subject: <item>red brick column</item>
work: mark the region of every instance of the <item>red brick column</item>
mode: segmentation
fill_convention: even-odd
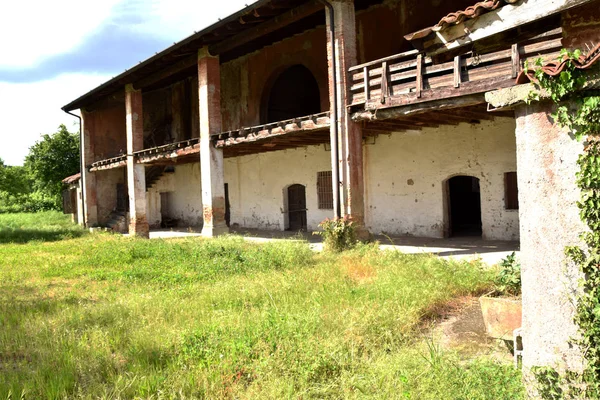
[[[369,234],[364,228],[364,193],[362,131],[360,126],[352,121],[346,107],[351,83],[348,78],[347,72],[350,67],[356,65],[357,59],[355,17],[354,2],[350,0],[336,0],[330,1],[334,10],[334,16],[335,34],[333,40],[330,36],[330,17],[329,12],[327,8],[328,48],[330,107],[334,111],[334,93],[333,44],[335,48],[337,81],[337,107],[338,119],[337,123],[338,145],[338,159],[334,161],[332,152],[332,167],[338,162],[339,168],[341,214],[352,219],[357,227],[361,237]],[[331,131],[333,145],[335,131],[333,119]],[[334,191],[337,185],[334,181]]]
[[[200,156],[201,178],[203,213],[204,223],[201,236],[212,237],[229,232],[225,219],[225,203],[223,157],[223,150],[215,148],[211,140],[211,134],[221,132],[220,81],[220,67],[219,58],[211,56],[206,48],[199,50],[198,57],[199,99],[200,133]]]
[[[140,90],[135,90],[132,85],[125,86],[125,92],[127,147],[127,168],[128,188],[130,215],[129,230],[129,234],[145,238],[149,238],[149,227],[146,214],[146,192],[145,169],[144,165],[135,163],[133,153],[143,149],[143,121],[142,94]]]
[[[96,177],[94,173],[88,171],[87,167],[95,161],[94,145],[95,127],[95,123],[96,113],[84,111],[82,108],[81,113],[83,128],[82,126],[83,135],[81,144],[83,151],[83,160],[84,168],[82,172],[82,191],[84,195],[84,222],[86,227],[93,227],[98,224],[97,207]]]

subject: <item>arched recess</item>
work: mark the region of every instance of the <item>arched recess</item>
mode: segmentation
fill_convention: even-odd
[[[311,71],[305,65],[297,64],[277,73],[266,88],[263,98],[261,114],[261,122],[265,124],[268,123],[286,120],[318,113],[321,112],[321,100],[318,82]]]
[[[448,178],[444,183],[444,217],[445,237],[476,236],[482,237],[482,226],[481,203],[480,182],[479,178],[466,175],[458,175]]]
[[[284,188],[283,192],[285,211],[285,215],[284,226],[286,230],[295,231],[307,231],[307,219],[306,196],[306,187],[301,184],[293,184]]]

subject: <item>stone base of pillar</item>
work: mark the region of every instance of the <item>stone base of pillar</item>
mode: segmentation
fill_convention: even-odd
[[[202,237],[210,238],[225,235],[230,233],[229,227],[225,226],[220,227],[210,226],[204,226],[201,232]]]
[[[372,240],[373,236],[369,230],[363,225],[359,226],[355,226],[355,231],[356,239],[360,241],[361,242],[368,242]]]
[[[134,236],[136,237],[149,239],[149,224],[146,222],[136,222],[132,221],[129,225],[129,232],[130,236]]]

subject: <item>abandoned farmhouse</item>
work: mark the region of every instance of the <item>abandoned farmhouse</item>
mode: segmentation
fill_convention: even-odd
[[[523,361],[525,366],[548,365],[560,361],[576,365],[581,359],[567,341],[575,331],[572,321],[573,307],[563,295],[568,289],[559,277],[565,276],[564,246],[575,240],[582,227],[575,203],[579,197],[574,185],[575,161],[582,148],[551,121],[551,103],[526,104],[518,95],[524,68],[540,57],[546,62],[556,60],[562,48],[586,48],[600,41],[600,0],[485,0],[473,5],[473,0],[261,0],[151,57],[63,107],[66,112],[80,109],[82,121],[82,184],[71,178],[78,221],[89,226],[104,226],[146,237],[151,227],[198,227],[206,237],[228,232],[230,226],[271,230],[315,230],[324,218],[349,216],[363,232],[445,238],[464,235],[493,240],[520,240],[523,271]]]

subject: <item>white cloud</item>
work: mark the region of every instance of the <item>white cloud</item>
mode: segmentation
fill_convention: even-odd
[[[196,0],[55,0],[51,1],[35,0],[31,2],[3,2],[0,6],[0,37],[4,38],[0,45],[0,67],[25,67],[34,66],[47,57],[64,53],[74,49],[91,33],[104,24],[127,23],[131,32],[178,41],[243,8],[245,4],[253,4],[253,0],[222,0],[218,1]],[[63,123],[72,131],[77,130],[76,119],[65,113],[59,108],[109,79],[109,75],[85,74],[63,74],[53,79],[32,83],[12,83],[0,82],[0,119],[2,126],[0,133],[0,156],[8,165],[21,165],[30,146],[40,138],[40,134],[55,132],[59,124]]]
[[[99,75],[67,74],[51,80],[33,83],[17,84],[0,83],[0,104],[2,127],[0,134],[0,157],[9,165],[22,165],[24,158],[28,153],[28,149],[39,139],[41,134],[56,132],[59,124],[65,124],[70,131],[74,132],[78,130],[77,119],[63,112],[60,107],[109,79],[109,76]]]
[[[49,56],[66,52],[74,48],[81,43],[85,36],[93,31],[110,16],[111,10],[119,0],[104,0],[100,1],[86,0],[36,0],[32,1],[3,1],[0,6],[0,65],[6,67],[25,67],[34,65],[38,61]]]
[[[255,0],[222,0],[218,1],[196,0],[133,0],[120,4],[115,10],[120,16],[127,15],[134,16],[139,14],[141,10],[144,14],[144,18],[131,26],[132,30],[145,34],[157,36],[171,40],[178,41],[217,22],[219,18],[224,18],[245,7],[245,4],[253,4]]]

